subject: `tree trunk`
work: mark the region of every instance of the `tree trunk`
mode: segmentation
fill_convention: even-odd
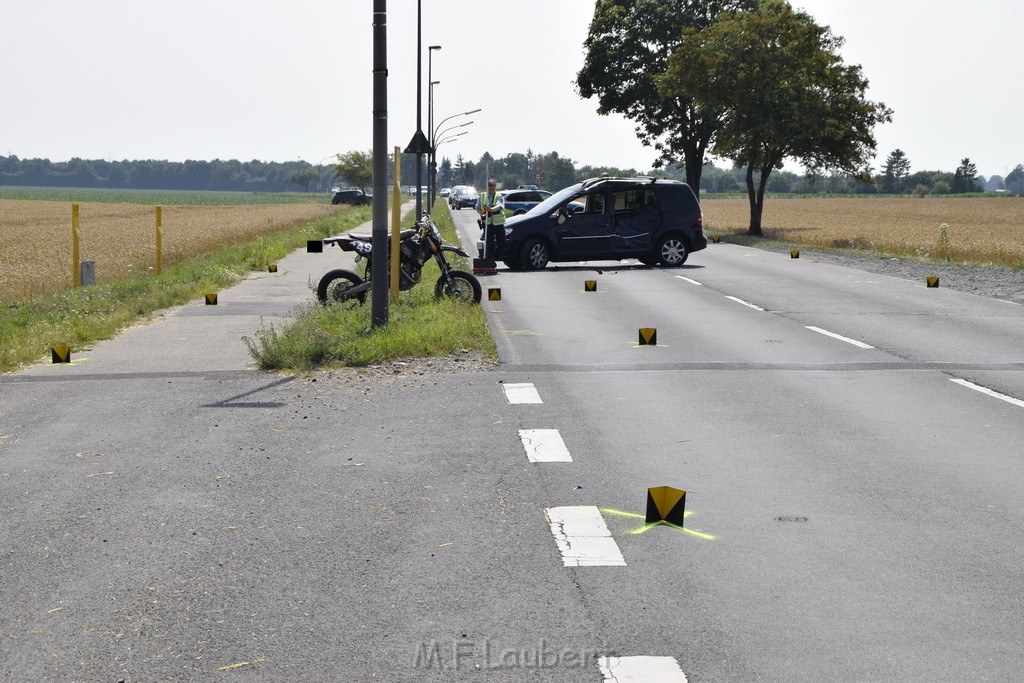
[[[761,225],[763,202],[763,192],[759,196],[754,184],[754,166],[751,160],[747,162],[746,181],[750,211],[750,220],[747,234],[754,236],[763,236]]]
[[[691,188],[696,196],[700,198],[700,183],[704,160],[704,150],[702,146],[695,144],[686,144],[684,151],[684,163],[687,183]]]
[[[748,162],[746,177],[750,210],[750,222],[747,235],[763,236],[762,225],[762,219],[764,203],[764,197],[769,176],[775,164],[766,164],[759,169],[759,182],[755,189],[753,177],[753,164]]]

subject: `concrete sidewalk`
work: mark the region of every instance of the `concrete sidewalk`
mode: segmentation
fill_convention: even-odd
[[[242,337],[252,337],[261,329],[286,326],[298,307],[317,302],[315,289],[320,277],[333,268],[356,269],[353,255],[331,246],[320,253],[308,253],[303,249],[294,252],[278,262],[278,272],[250,273],[240,283],[218,292],[218,305],[207,305],[204,298],[161,312],[154,319],[129,328],[113,339],[101,342],[86,350],[72,348],[71,364],[40,363],[26,368],[16,375],[32,376],[115,374],[164,373],[191,373],[237,371],[256,368],[254,361]],[[369,232],[373,226],[367,222],[348,232]],[[403,204],[403,213],[410,207]]]

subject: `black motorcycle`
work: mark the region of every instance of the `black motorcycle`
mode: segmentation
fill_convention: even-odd
[[[435,286],[435,297],[447,297],[480,303],[482,295],[482,288],[477,278],[469,272],[451,268],[444,254],[450,252],[468,258],[467,252],[454,246],[443,244],[439,230],[427,213],[423,213],[414,228],[402,230],[400,234],[399,289],[404,292],[419,283],[422,277],[422,266],[433,257],[441,272]],[[332,270],[322,277],[317,288],[317,296],[322,303],[346,303],[352,305],[363,304],[371,288],[371,236],[350,234],[344,236],[325,238],[322,243],[336,245],[344,251],[356,251],[355,260],[357,264],[362,260],[366,261],[363,278],[351,271],[342,269]]]

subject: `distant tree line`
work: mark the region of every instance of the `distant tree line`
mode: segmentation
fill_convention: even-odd
[[[11,186],[276,192],[291,191],[326,191],[338,183],[371,190],[372,178],[372,154],[368,151],[339,154],[335,164],[315,166],[304,161],[274,162],[225,160],[173,162],[159,160],[119,161],[73,159],[65,162],[0,156],[0,185]],[[1006,177],[977,175],[976,166],[966,157],[954,171],[912,171],[910,160],[902,150],[893,150],[878,173],[868,169],[867,178],[836,174],[773,172],[767,182],[767,191],[774,194],[905,194],[917,196],[990,192],[1024,195],[1024,165],[1017,165]],[[683,162],[665,162],[661,168],[644,170],[607,166],[580,165],[557,152],[537,153],[528,148],[525,153],[511,153],[497,159],[487,151],[477,160],[442,158],[438,164],[437,186],[441,188],[461,184],[484,188],[487,178],[495,178],[505,189],[527,183],[553,191],[605,173],[614,176],[648,175],[687,180]],[[703,166],[701,190],[711,193],[745,193],[747,167],[720,168],[708,162]],[[401,186],[416,185],[416,155],[401,155]],[[426,159],[420,173],[423,186],[427,183]]]
[[[189,160],[182,162],[159,160],[115,161],[74,158],[63,162],[53,162],[47,159],[21,159],[16,156],[0,156],[0,185],[10,186],[190,190],[274,192],[323,189],[332,179],[333,166],[316,167],[304,161],[278,162],[223,160]]]

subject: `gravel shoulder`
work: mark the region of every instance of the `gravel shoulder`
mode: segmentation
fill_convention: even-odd
[[[993,267],[975,267],[964,265],[921,261],[869,254],[859,254],[817,250],[800,247],[801,257],[813,260],[909,280],[922,281],[931,276],[939,276],[940,286],[977,295],[1024,304],[1024,270]],[[790,249],[771,248],[766,250],[785,253]]]

